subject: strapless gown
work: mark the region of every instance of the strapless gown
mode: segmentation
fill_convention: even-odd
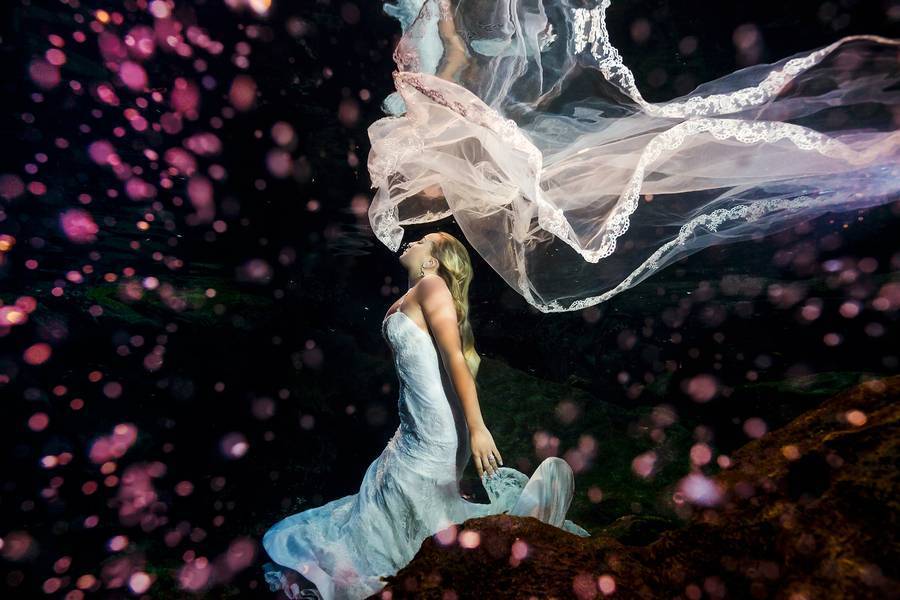
[[[290,598],[317,597],[311,589],[291,588],[287,574],[294,570],[316,586],[321,599],[359,599],[374,594],[384,587],[381,577],[394,574],[411,561],[426,538],[470,518],[503,513],[533,517],[582,537],[590,537],[588,532],[565,517],[574,493],[574,472],[561,457],[546,458],[530,477],[511,467],[500,467],[494,478],[481,478],[490,503],[472,503],[461,496],[458,482],[471,455],[467,427],[461,404],[443,367],[435,340],[399,309],[382,322],[382,334],[391,348],[400,384],[398,404],[400,424],[383,451],[368,467],[358,492],[284,518],[264,533],[263,547],[275,564],[265,563],[265,577],[272,590],[283,589]]]

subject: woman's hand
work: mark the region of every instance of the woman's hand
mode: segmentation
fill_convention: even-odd
[[[490,476],[494,476],[497,467],[502,466],[503,462],[502,458],[495,444],[492,436],[486,427],[481,427],[470,431],[470,445],[474,462],[480,478],[487,472]]]

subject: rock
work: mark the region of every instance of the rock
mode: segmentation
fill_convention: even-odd
[[[634,546],[641,546],[646,545],[658,539],[661,533],[676,526],[673,521],[653,515],[624,515],[602,529],[600,534],[606,537],[611,537],[624,544]]]
[[[443,548],[434,537],[426,539],[414,560],[388,580],[385,589],[370,598],[580,598],[734,598],[781,598],[792,600],[827,598],[900,598],[900,555],[896,532],[900,489],[897,466],[900,455],[900,376],[865,382],[833,397],[784,426],[749,443],[732,454],[732,466],[711,478],[723,492],[721,503],[713,507],[691,506],[687,525],[664,533],[647,546],[626,545],[606,535],[583,539],[529,517],[498,515],[466,521],[460,528],[479,532],[481,542],[471,550],[455,544]]]

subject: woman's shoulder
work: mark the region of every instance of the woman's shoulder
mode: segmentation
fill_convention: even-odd
[[[415,284],[413,294],[415,301],[420,305],[428,304],[432,306],[448,303],[453,304],[453,299],[452,294],[445,280],[440,275],[434,274],[427,274]]]
[[[426,296],[437,293],[437,294],[450,293],[450,291],[445,280],[440,275],[428,273],[421,278],[414,286],[418,293]]]

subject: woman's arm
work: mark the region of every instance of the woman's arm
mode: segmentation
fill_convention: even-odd
[[[468,55],[465,44],[456,30],[453,14],[453,8],[449,0],[441,0],[441,14],[438,24],[438,30],[445,49],[445,62],[443,67],[435,74],[441,78],[452,81],[460,69],[469,63]]]
[[[502,458],[483,420],[479,403],[474,379],[467,365],[463,353],[456,312],[451,293],[443,279],[437,275],[426,275],[417,285],[417,300],[422,308],[426,322],[437,342],[443,363],[461,403],[469,429],[471,448],[476,468],[480,477],[486,471],[492,476],[496,466],[502,465]],[[492,454],[497,460],[493,465],[487,458]]]

